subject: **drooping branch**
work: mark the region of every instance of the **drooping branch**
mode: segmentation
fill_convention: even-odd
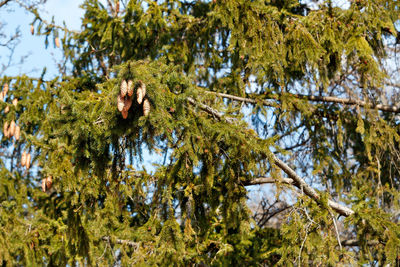
[[[364,101],[355,99],[348,99],[329,96],[318,96],[298,94],[285,94],[288,96],[299,99],[304,99],[309,101],[318,102],[336,103],[340,104],[349,105],[357,105],[361,107],[368,107],[371,109],[375,109],[387,112],[400,113],[400,108],[393,105],[385,105],[379,104],[375,105],[371,105]],[[207,93],[214,94],[221,97],[232,100],[247,103],[255,104],[259,103],[265,106],[276,107],[280,106],[278,104],[270,100],[250,98],[248,97],[240,97],[233,95],[208,91],[204,91]],[[266,96],[271,99],[278,100],[283,95],[278,94],[274,95]]]
[[[297,175],[297,173],[286,164],[274,155],[271,156],[275,164],[282,170],[294,181],[293,185],[300,189],[303,192],[318,203],[321,203],[319,194],[310,186],[307,184],[303,178]],[[230,123],[234,122],[232,118],[224,118],[223,114],[204,104],[200,103],[196,101],[192,98],[188,97],[187,101],[193,105],[198,106],[204,111],[215,117],[219,120],[225,119],[226,122]],[[338,203],[328,199],[328,206],[340,214],[347,217],[355,213],[354,211]]]

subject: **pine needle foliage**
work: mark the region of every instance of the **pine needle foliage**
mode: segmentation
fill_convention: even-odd
[[[244,0],[182,1],[111,1],[85,0],[81,7],[85,11],[80,32],[42,20],[39,10],[30,8],[36,35],[43,36],[47,46],[50,39],[63,51],[64,65],[60,66],[60,75],[51,80],[23,75],[15,77],[1,77],[0,85],[10,87],[0,103],[1,127],[13,121],[21,128],[19,139],[2,134],[0,162],[0,260],[4,266],[230,266],[303,266],[400,265],[399,189],[400,179],[398,95],[396,56],[397,29],[400,7],[398,1],[380,1],[360,0],[339,4],[334,1],[248,1]],[[145,101],[149,111],[144,114],[143,103],[136,102],[136,91],[125,119],[116,107],[122,81],[132,81],[135,90],[144,83],[146,87]],[[260,197],[288,202],[282,209],[270,204],[260,211],[251,205],[254,193],[248,188],[266,177],[275,184],[258,192]],[[20,164],[23,152],[31,155],[31,169]],[[42,190],[41,183],[48,176],[53,182]],[[143,165],[150,158],[154,159],[152,167]]]

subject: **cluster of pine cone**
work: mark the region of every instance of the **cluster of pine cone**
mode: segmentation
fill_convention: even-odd
[[[8,83],[5,83],[3,87],[3,89],[1,93],[0,94],[0,100],[1,100],[3,101],[6,96],[7,93],[9,89],[9,87]]]
[[[17,142],[20,138],[20,127],[16,124],[14,120],[12,120],[11,123],[5,122],[3,126],[3,131],[4,135],[6,138],[10,138],[14,136],[14,137]],[[21,158],[21,165],[27,169],[29,169],[31,165],[31,154],[28,152],[23,151]],[[43,179],[42,180],[42,190],[45,192],[51,189],[52,185],[52,178],[53,177],[49,176]],[[0,100],[3,101],[5,99],[9,89],[9,85],[7,84],[8,83],[4,84],[3,89],[0,93]],[[16,108],[18,104],[18,99],[14,98],[12,102],[12,103]],[[8,105],[4,110],[5,113],[8,113],[10,109]]]
[[[48,190],[50,190],[52,186],[52,176],[49,176],[43,179],[42,180],[42,185],[41,183],[42,189],[42,191],[45,192]]]
[[[6,138],[10,138],[14,136],[17,141],[20,139],[20,127],[17,125],[16,124],[14,120],[13,119],[10,123],[6,122],[4,123],[3,128],[3,133]],[[0,99],[2,102],[5,98],[9,89],[9,87],[7,83],[3,86],[3,89],[0,94]],[[15,107],[16,107],[18,103],[18,99],[14,98],[12,102]],[[6,106],[4,112],[7,113],[10,111],[9,106]]]
[[[29,169],[31,164],[31,154],[24,151],[22,154],[21,159],[21,165],[26,167],[26,169]]]
[[[117,107],[120,112],[125,120],[128,116],[128,111],[132,104],[132,96],[134,91],[133,84],[132,80],[123,80],[120,86],[120,92],[117,98]],[[137,87],[136,94],[137,102],[139,105],[143,103],[143,112],[144,116],[148,116],[150,111],[150,104],[149,99],[145,98],[146,94],[146,85],[140,80]]]
[[[20,139],[20,127],[17,125],[16,124],[14,120],[12,120],[10,124],[6,121],[3,126],[3,133],[6,138],[10,138],[14,136],[17,141]]]

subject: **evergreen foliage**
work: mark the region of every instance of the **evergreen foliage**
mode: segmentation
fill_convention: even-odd
[[[399,23],[400,5],[397,1],[369,0],[348,1],[341,6],[333,1],[252,1],[244,0],[180,1],[176,0],[150,1],[135,0],[111,1],[85,0],[82,7],[85,11],[80,32],[43,20],[35,7],[25,7],[35,16],[32,23],[36,35],[43,36],[46,45],[52,43],[63,51],[64,65],[60,66],[60,75],[51,80],[23,75],[17,77],[1,76],[2,97],[0,119],[4,133],[1,140],[0,171],[0,261],[5,266],[71,265],[88,266],[287,266],[400,265],[400,209],[399,92],[396,48],[398,37],[395,25]],[[134,91],[126,119],[117,107],[122,82],[132,81]],[[263,204],[254,209],[252,184],[274,183],[258,192]],[[141,166],[146,156],[155,158],[152,172]],[[20,137],[8,133],[11,121],[20,129]],[[137,102],[136,93],[145,84],[144,100]]]

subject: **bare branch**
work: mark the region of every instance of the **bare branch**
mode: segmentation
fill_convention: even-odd
[[[212,115],[218,119],[219,121],[223,120],[223,114],[206,105],[205,105],[194,100],[193,98],[189,97],[187,99],[189,103],[195,106],[199,106],[202,110]],[[225,119],[228,123],[232,123],[235,121],[231,118],[225,118]]]
[[[347,105],[357,105],[363,107],[367,107],[371,109],[375,109],[387,112],[400,113],[400,108],[393,105],[385,105],[379,104],[375,105],[371,105],[364,101],[355,99],[347,99],[329,96],[319,96],[296,94],[286,94],[289,96],[294,98],[303,99],[310,101],[319,102],[335,103]],[[213,92],[209,91],[204,91],[207,93],[214,94],[224,98],[242,102],[247,103],[255,104],[259,103],[265,106],[278,107],[278,105],[272,101],[264,100],[260,100],[253,98],[238,97],[238,96],[222,93]],[[274,95],[266,96],[272,99],[279,100],[282,94]]]
[[[140,245],[138,242],[129,241],[129,240],[116,239],[115,242],[118,244],[127,245],[134,248],[134,249],[138,249]],[[110,240],[112,239],[108,236],[106,236],[101,239],[108,242],[112,241]]]
[[[297,175],[295,171],[289,167],[289,166],[279,159],[274,155],[273,154],[273,159],[276,165],[286,173],[290,178],[294,180],[294,185],[300,189],[308,196],[314,200],[318,203],[320,203],[320,198],[318,193],[310,186],[304,181],[304,179]],[[355,213],[354,212],[354,211],[342,205],[331,200],[328,200],[328,206],[340,214],[347,217]]]
[[[292,184],[294,183],[293,179],[287,178],[277,179],[270,177],[262,177],[247,181],[244,184],[245,186],[256,185],[277,183]]]
[[[342,240],[341,243],[343,246],[360,246],[360,244],[359,240],[355,239],[349,239],[347,240]],[[374,246],[380,244],[381,242],[377,240],[370,240],[372,241],[367,241],[367,245],[370,246]]]
[[[0,2],[0,8],[5,5],[12,0],[4,0]]]

